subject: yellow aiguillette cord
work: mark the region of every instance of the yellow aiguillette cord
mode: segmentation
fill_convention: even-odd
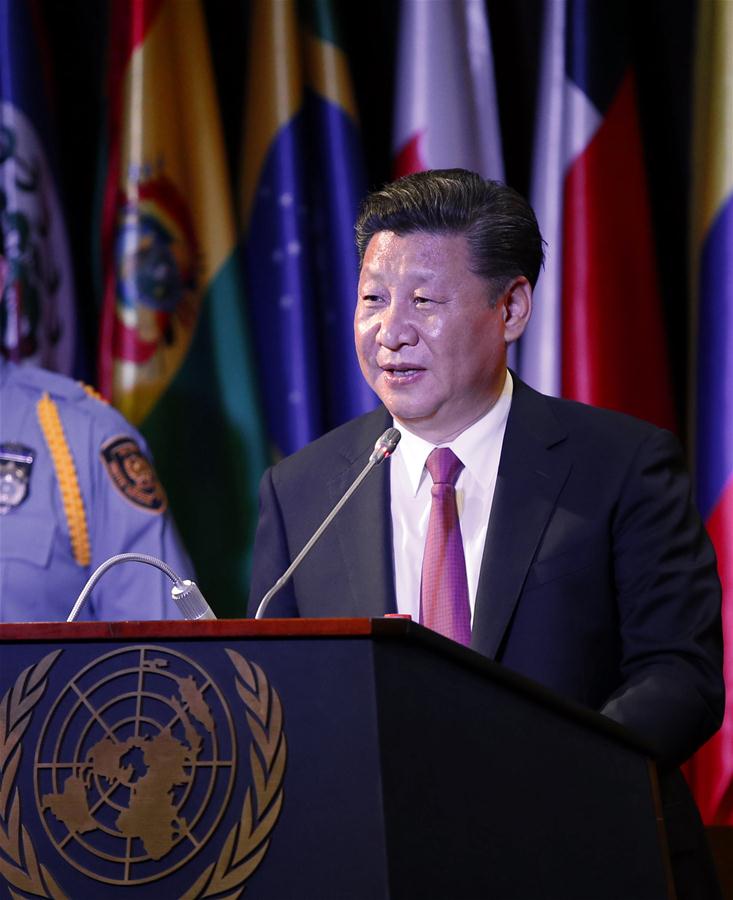
[[[79,566],[89,566],[91,559],[90,542],[86,514],[73,458],[65,436],[57,406],[46,392],[37,403],[37,416],[52,459],[60,491],[69,532],[73,556]]]

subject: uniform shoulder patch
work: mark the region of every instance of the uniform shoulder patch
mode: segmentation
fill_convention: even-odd
[[[100,456],[107,472],[114,486],[126,500],[147,511],[158,515],[167,509],[167,498],[152,465],[140,448],[136,440],[128,436],[117,436],[106,441],[100,450]]]

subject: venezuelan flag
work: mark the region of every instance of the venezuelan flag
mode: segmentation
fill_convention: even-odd
[[[733,826],[733,3],[716,0],[700,4],[697,36],[692,215],[692,267],[697,316],[696,365],[696,483],[698,504],[716,549],[723,590],[723,622],[726,651],[724,669],[727,692],[726,713],[722,729],[693,759],[689,775],[705,823]]]
[[[331,4],[319,1],[306,6],[301,19],[294,0],[254,0],[252,14],[241,189],[241,213],[244,230],[244,249],[261,372],[269,436],[278,454],[290,454],[328,428],[372,407],[374,402],[359,373],[353,348],[352,321],[357,279],[357,259],[353,241],[353,225],[364,181],[354,103],[345,55],[339,45]]]
[[[248,338],[243,324],[243,298],[222,134],[202,11],[198,0],[113,0],[110,11],[108,163],[102,217],[104,304],[99,353],[100,387],[131,421],[141,425],[151,444],[176,517],[204,588],[222,613],[244,614],[251,540],[256,519],[256,485],[265,463]]]

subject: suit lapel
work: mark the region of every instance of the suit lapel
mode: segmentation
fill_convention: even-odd
[[[356,616],[381,616],[388,612],[396,612],[396,604],[393,572],[389,480],[389,462],[378,465],[368,476],[339,514],[332,526],[338,530],[339,543],[348,584],[348,596],[343,597],[343,606],[346,613]],[[361,439],[353,444],[357,454],[344,452],[351,460],[346,468],[332,479],[328,485],[332,503],[336,503],[356,478],[367,462],[376,440],[385,428],[391,426],[391,419],[382,407],[366,419]]]
[[[564,447],[566,435],[542,396],[531,390],[514,376],[514,394],[503,445],[495,492],[485,544],[478,586],[471,647],[495,659],[508,628],[530,566],[570,469],[570,462]]]

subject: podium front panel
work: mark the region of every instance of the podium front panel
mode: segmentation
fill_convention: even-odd
[[[288,622],[145,623],[0,626],[0,897],[98,898],[234,898],[245,892],[254,898],[341,900],[396,898],[623,898],[668,896],[646,759],[617,729],[511,677],[474,654],[406,622],[315,620]]]

